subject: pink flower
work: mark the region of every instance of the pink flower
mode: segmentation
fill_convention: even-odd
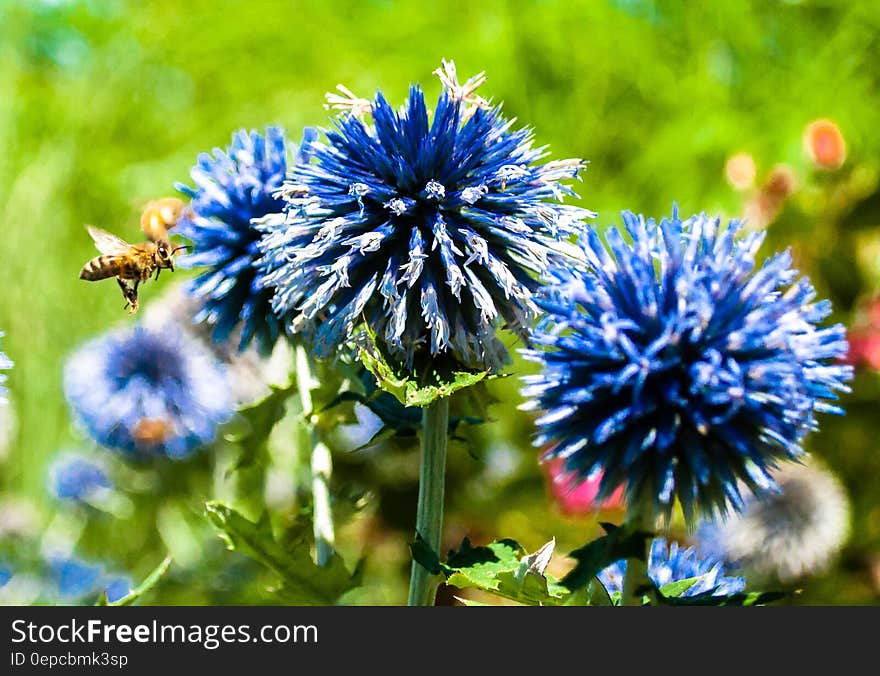
[[[873,298],[862,303],[858,311],[855,325],[848,330],[849,349],[845,362],[857,368],[865,368],[875,371],[880,371],[880,298]]]
[[[541,464],[548,476],[550,490],[554,500],[565,514],[574,515],[589,513],[605,509],[622,509],[624,505],[623,487],[618,488],[611,497],[600,503],[596,501],[602,476],[601,472],[596,478],[578,482],[578,476],[565,471],[565,460],[560,458],[554,458]]]

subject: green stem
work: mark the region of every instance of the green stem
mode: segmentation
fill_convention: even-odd
[[[296,374],[303,415],[309,417],[304,421],[308,428],[311,453],[310,462],[313,505],[313,528],[316,550],[316,563],[320,566],[328,565],[334,554],[335,533],[330,502],[329,484],[332,471],[332,462],[329,449],[321,440],[315,425],[316,421],[313,411],[311,392],[319,384],[313,374],[311,362],[303,346],[296,346]]]
[[[423,410],[422,429],[422,445],[416,531],[434,551],[440,553],[444,498],[447,442],[449,411],[449,397],[440,397]],[[415,560],[412,565],[408,605],[413,606],[425,606],[434,605],[434,599],[439,582],[437,578]]]
[[[652,538],[648,537],[646,540],[643,558],[633,558],[627,559],[626,572],[623,584],[623,594],[620,605],[631,606],[641,606],[643,594],[636,591],[650,584],[648,573],[648,561],[651,548]],[[654,518],[647,517],[640,508],[641,501],[636,501],[627,513],[626,526],[634,530],[654,533]]]

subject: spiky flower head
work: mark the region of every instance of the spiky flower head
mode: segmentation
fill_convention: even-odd
[[[55,461],[50,469],[50,487],[55,496],[62,500],[84,501],[102,491],[112,487],[104,469],[99,464],[79,455],[66,455]]]
[[[0,406],[7,404],[7,390],[4,386],[7,376],[1,372],[0,373]],[[9,369],[13,366],[12,361],[0,350],[0,371]],[[0,330],[0,338],[2,338],[5,334]]]
[[[745,578],[727,576],[724,565],[717,559],[703,555],[693,547],[682,547],[676,542],[668,543],[664,538],[656,538],[651,545],[648,563],[648,577],[659,588],[670,583],[695,578],[700,578],[681,595],[685,597],[709,594],[716,596],[728,596],[742,592],[745,588]],[[623,590],[623,582],[627,568],[627,560],[621,560],[604,569],[597,576],[609,595],[621,594]]]
[[[580,159],[541,163],[547,153],[534,145],[531,129],[512,130],[513,123],[473,92],[482,76],[459,85],[452,63],[441,68],[443,89],[431,116],[421,89],[413,85],[403,109],[395,110],[379,92],[371,103],[342,90],[346,97],[333,95],[332,107],[343,110],[323,143],[312,143],[313,161],[294,166],[282,191],[289,204],[285,214],[265,219],[266,236],[262,239],[264,283],[275,288],[274,309],[295,331],[311,336],[316,357],[329,357],[365,324],[400,370],[419,373],[443,360],[457,368],[495,369],[508,357],[495,332],[500,323],[523,335],[537,310],[531,298],[538,284],[534,276],[566,258],[564,240],[590,212],[561,204],[562,197],[575,194],[563,181],[577,177],[584,164]]]
[[[565,459],[568,470],[586,478],[603,471],[599,498],[608,498],[619,485],[626,485],[628,506],[668,517],[677,495],[690,524],[698,513],[722,513],[743,508],[743,493],[775,485],[770,471],[779,461],[800,457],[803,435],[817,427],[816,412],[842,412],[829,402],[851,377],[850,367],[834,362],[847,351],[843,326],[818,327],[831,310],[828,301],[816,302],[814,288],[792,268],[789,252],[773,255],[756,271],[755,258],[763,233],[742,234],[742,223],[698,215],[682,221],[676,211],[658,223],[630,213],[622,214],[631,243],[614,227],[606,233],[606,246],[594,232],[587,232],[580,241],[589,269],[556,269],[552,285],[538,302],[547,311],[532,340],[544,349],[526,350],[525,355],[543,366],[541,373],[526,378],[525,396],[533,398],[525,408],[544,410],[535,445],[553,444],[546,455]]]
[[[141,458],[159,455],[182,458],[214,439],[219,425],[232,416],[233,404],[226,373],[207,351],[171,325],[158,329],[149,329],[139,326],[109,333],[86,344],[69,359],[64,372],[65,394],[72,409],[91,437],[100,444]]]
[[[261,287],[257,265],[260,255],[257,245],[260,234],[251,221],[281,210],[285,204],[276,194],[283,181],[295,146],[285,138],[284,129],[268,126],[265,132],[239,130],[233,135],[231,145],[224,150],[215,149],[212,154],[202,153],[190,173],[195,187],[180,184],[176,187],[192,199],[178,226],[178,232],[192,242],[193,253],[181,259],[181,266],[207,268],[191,285],[189,291],[203,303],[194,321],[212,324],[214,340],[224,343],[237,328],[240,349],[244,349],[252,340],[264,351],[270,350],[283,330],[271,309],[271,291]]]
[[[791,463],[773,474],[780,489],[749,498],[743,511],[726,519],[704,523],[697,531],[697,543],[700,548],[759,577],[789,583],[808,575],[820,573],[825,570],[844,544],[849,533],[849,502],[845,491],[836,476],[812,459],[807,465]]]

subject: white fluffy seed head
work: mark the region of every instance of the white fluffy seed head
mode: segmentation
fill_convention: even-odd
[[[773,474],[782,491],[751,500],[741,514],[730,516],[727,521],[717,524],[712,543],[728,560],[742,565],[752,577],[757,576],[788,583],[825,571],[847,540],[850,526],[849,502],[844,488],[835,475],[812,459],[805,465],[791,463]]]

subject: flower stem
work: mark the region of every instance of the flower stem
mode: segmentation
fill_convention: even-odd
[[[329,484],[332,472],[332,462],[329,449],[320,439],[315,424],[311,391],[318,383],[313,373],[310,359],[302,346],[296,346],[296,375],[301,404],[304,416],[309,416],[305,423],[308,429],[311,452],[310,464],[312,481],[311,482],[313,505],[313,527],[316,549],[316,563],[320,566],[328,565],[334,554],[335,533],[330,502]]]
[[[440,397],[423,410],[422,429],[422,445],[416,531],[435,552],[440,552],[443,515],[449,407],[449,397]],[[436,577],[420,564],[413,560],[408,601],[409,606],[424,606],[433,605],[437,587],[439,583]]]
[[[652,540],[649,536],[645,542],[645,550],[643,558],[627,558],[626,571],[623,584],[623,594],[620,605],[631,606],[641,606],[643,594],[639,590],[651,584],[648,575],[648,564]],[[640,502],[636,501],[627,513],[626,526],[636,531],[645,531],[653,533],[654,529],[653,519],[646,517],[639,508]]]

